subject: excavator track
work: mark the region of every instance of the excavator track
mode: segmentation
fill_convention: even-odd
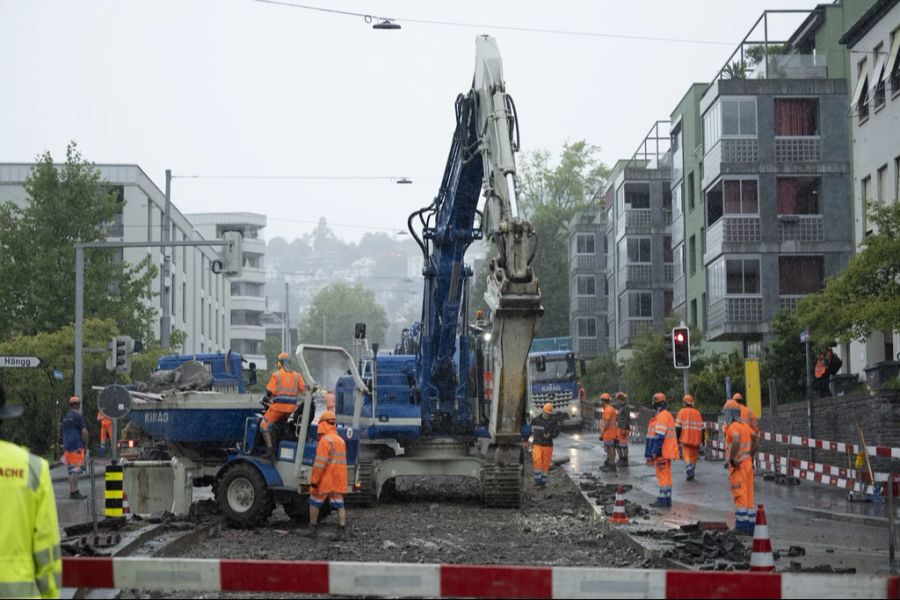
[[[357,479],[360,484],[359,490],[353,492],[345,497],[346,504],[350,506],[367,507],[373,506],[377,502],[374,486],[374,468],[377,457],[373,456],[360,457],[358,465],[358,474]]]
[[[484,505],[489,508],[519,508],[522,502],[523,490],[523,464],[520,458],[518,462],[510,461],[501,462],[497,460],[497,452],[491,451],[485,460],[482,478],[482,497]],[[519,446],[518,450],[521,457],[521,450]]]

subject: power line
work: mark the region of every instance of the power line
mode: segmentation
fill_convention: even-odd
[[[441,177],[436,175],[411,175],[389,176],[347,175],[212,175],[197,174],[193,175],[172,175],[172,179],[226,179],[261,180],[398,180],[406,178],[436,178]]]
[[[515,26],[473,23],[394,17],[377,17],[367,14],[334,9],[328,9],[320,7],[278,0],[251,0],[256,2],[279,5],[307,10],[331,13],[343,15],[361,17],[368,21],[374,18],[390,21],[442,26],[500,30],[561,35],[644,41],[668,42],[675,43],[712,45],[733,46],[733,42],[649,36],[600,32],[581,31]]]

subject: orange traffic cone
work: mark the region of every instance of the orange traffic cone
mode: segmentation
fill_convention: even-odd
[[[629,523],[625,509],[624,496],[624,490],[621,484],[619,485],[616,494],[615,503],[612,515],[610,519],[610,523],[623,524],[627,524]]]
[[[756,521],[754,530],[750,566],[750,572],[771,572],[775,570],[773,554],[763,505],[758,505]]]
[[[127,493],[123,492],[123,500],[122,505],[123,511],[123,515],[125,519],[130,519],[132,515],[131,514],[130,507],[127,496]]]

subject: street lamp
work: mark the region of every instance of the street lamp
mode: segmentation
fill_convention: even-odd
[[[396,179],[396,184],[401,185],[412,184],[413,182],[412,180],[406,177],[402,177],[397,180]]]
[[[372,27],[377,30],[397,30],[401,29],[401,25],[394,23],[391,19],[387,19],[376,17],[374,18],[379,20]]]

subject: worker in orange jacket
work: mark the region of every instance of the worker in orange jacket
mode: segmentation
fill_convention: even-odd
[[[106,442],[113,439],[112,424],[112,420],[98,410],[96,418],[99,423],[100,421],[100,448],[99,448],[101,456],[105,456],[106,452]]]
[[[337,433],[335,412],[325,411],[320,415],[317,428],[318,440],[316,455],[310,479],[309,516],[309,527],[304,535],[313,538],[317,536],[317,524],[321,508],[326,501],[338,512],[339,524],[339,537],[344,537],[346,524],[346,512],[344,504],[344,495],[348,490],[348,474],[346,458],[346,446],[344,441]]]
[[[741,420],[741,406],[733,399],[727,401],[723,408],[726,423],[725,456],[725,469],[729,469],[729,483],[732,491],[735,514],[735,532],[744,535],[752,535],[755,527],[756,513],[754,493],[754,479],[752,459],[753,437],[750,427]]]
[[[676,435],[681,444],[683,457],[686,467],[686,477],[688,481],[694,480],[696,467],[699,457],[699,450],[703,440],[704,423],[701,413],[694,407],[695,403],[693,396],[689,394],[683,396],[684,407],[679,412],[675,421]]]
[[[615,456],[615,452],[617,441],[617,420],[618,414],[615,408],[611,404],[612,397],[607,393],[602,393],[600,397],[602,407],[601,411],[600,434],[606,453],[606,461],[600,470],[607,471],[616,472]]]
[[[735,392],[732,398],[740,407],[740,417],[742,422],[750,428],[752,435],[751,463],[755,465],[757,456],[757,450],[759,445],[760,429],[758,420],[751,409],[746,405],[746,401],[741,393]]]
[[[531,422],[532,434],[532,453],[534,484],[537,487],[542,488],[546,486],[549,475],[550,466],[552,459],[554,440],[559,434],[559,422],[554,416],[553,405],[549,402],[544,404],[541,414],[535,417]]]
[[[267,448],[266,456],[271,457],[275,456],[271,432],[271,425],[286,419],[294,412],[301,393],[305,392],[305,384],[301,375],[291,370],[288,352],[281,352],[278,356],[276,362],[278,370],[273,373],[266,387],[267,395],[271,402],[260,424],[260,429]]]
[[[652,506],[659,508],[671,508],[672,484],[672,478],[671,463],[678,458],[678,444],[676,435],[674,418],[667,409],[667,400],[665,394],[660,392],[653,395],[653,405],[657,412],[654,431],[655,435],[651,442],[650,457],[654,462],[659,488],[658,499]]]

